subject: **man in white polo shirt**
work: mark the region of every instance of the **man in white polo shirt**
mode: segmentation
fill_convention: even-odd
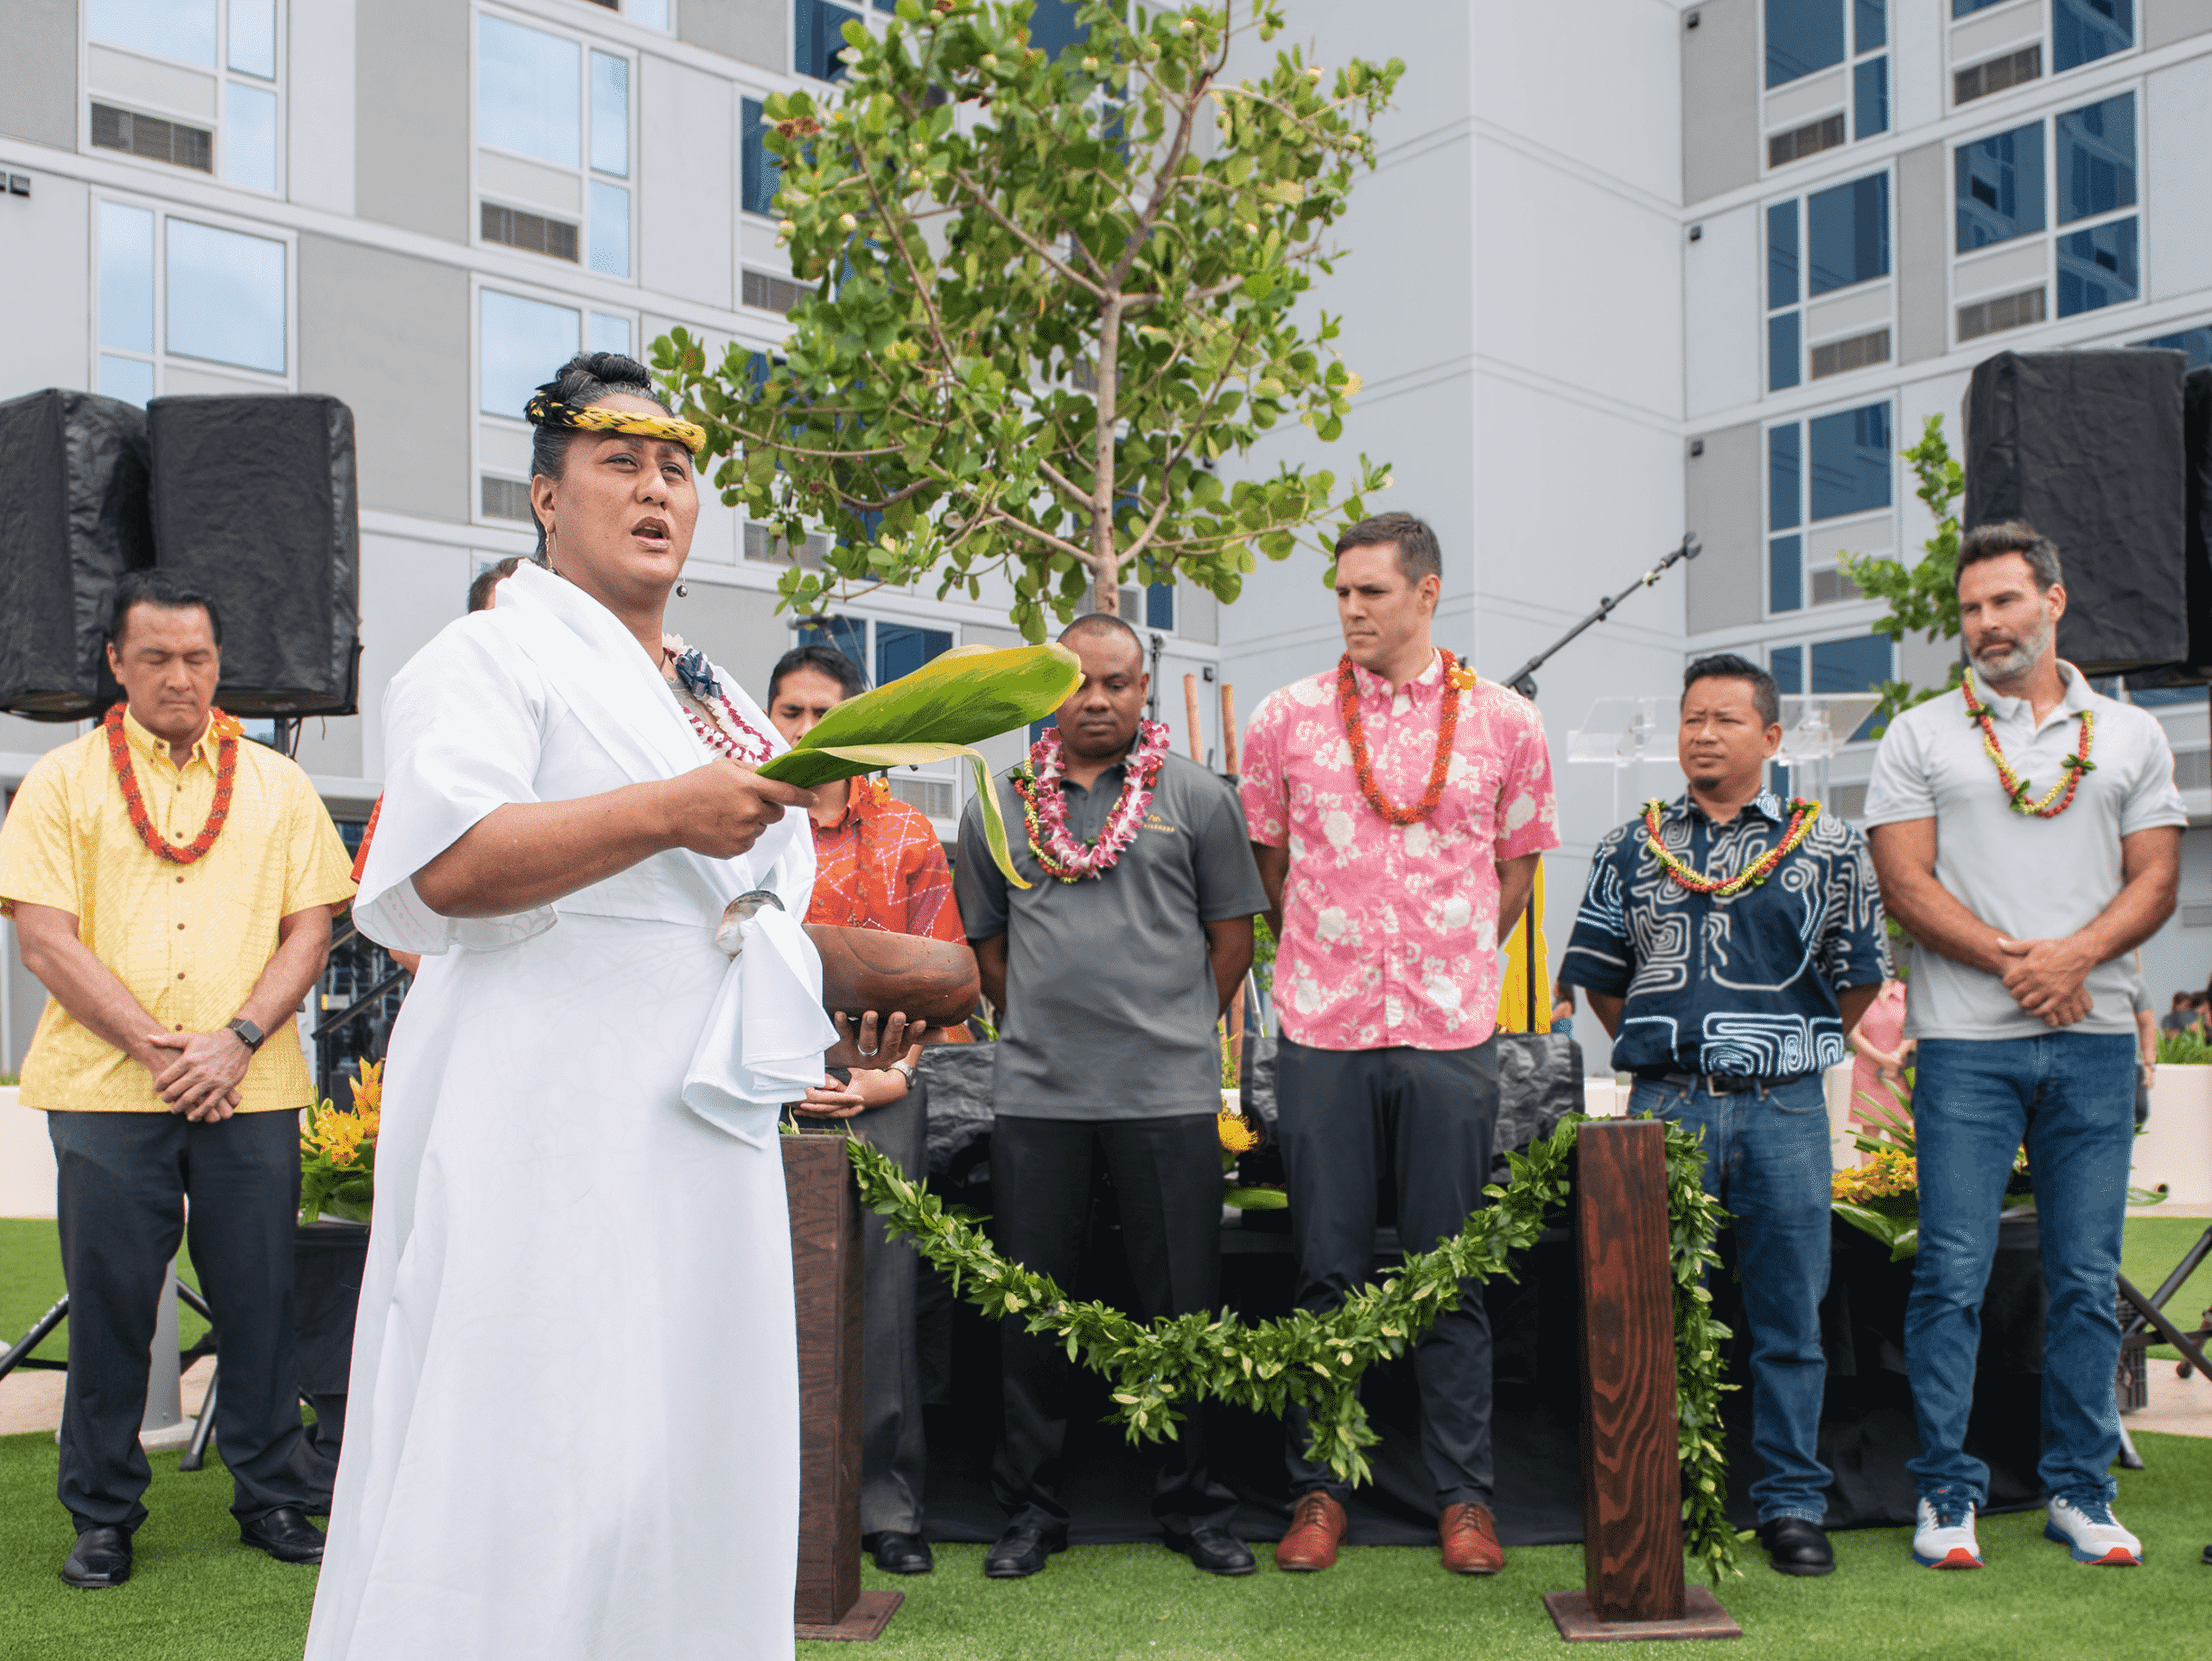
[[[2008,1173],[2024,1140],[2032,1169],[2048,1295],[2039,1475],[2050,1498],[2045,1534],[2084,1563],[2139,1563],[2141,1543],[2113,1518],[2110,1467],[2120,1447],[2113,1385],[2120,1343],[2114,1308],[2133,1128],[2135,1029],[2128,954],[2166,920],[2175,904],[2180,832],[2186,821],[2163,729],[2147,712],[2098,695],[2055,651],[2055,628],[2067,605],[2056,548],[2024,523],[1980,526],[1961,539],[1956,572],[1962,633],[1972,665],[1964,687],[1915,707],[1891,724],[1879,750],[1866,811],[1884,902],[1915,942],[1905,1034],[1919,1041],[1914,1102],[1922,1220],[1904,1337],[1922,1451],[1910,1463],[1919,1498],[1913,1554],[1929,1568],[1980,1567],[1974,1516],[1986,1498],[1987,1466],[1964,1450],[1977,1359],[1980,1315]]]

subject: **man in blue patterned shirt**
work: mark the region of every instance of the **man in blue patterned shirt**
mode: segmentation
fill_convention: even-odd
[[[1806,1576],[1831,1573],[1834,1558],[1822,1528],[1830,1473],[1816,1455],[1825,1371],[1817,1310],[1828,1282],[1831,1152],[1821,1070],[1847,1060],[1845,1041],[1891,972],[1883,911],[1863,837],[1839,818],[1815,812],[1793,847],[1794,815],[1761,782],[1782,739],[1777,686],[1770,676],[1742,657],[1723,653],[1689,665],[1681,705],[1677,751],[1689,791],[1659,811],[1662,858],[1639,818],[1600,842],[1560,979],[1580,987],[1614,1041],[1614,1066],[1637,1073],[1630,1113],[1656,1112],[1704,1135],[1707,1188],[1732,1212],[1751,1350],[1754,1441],[1765,1473],[1752,1486],[1762,1539],[1777,1571]]]

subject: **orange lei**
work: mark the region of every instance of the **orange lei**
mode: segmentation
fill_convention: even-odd
[[[1359,711],[1357,685],[1349,652],[1339,659],[1338,683],[1340,714],[1348,738],[1357,780],[1365,801],[1388,823],[1403,827],[1420,823],[1432,816],[1440,802],[1452,754],[1459,704],[1459,692],[1476,684],[1476,676],[1461,667],[1450,650],[1440,650],[1445,678],[1438,745],[1427,786],[1421,799],[1411,808],[1399,808],[1383,795],[1376,779]]]
[[[207,822],[190,843],[181,849],[162,837],[150,818],[137,780],[124,727],[124,704],[119,703],[110,709],[104,721],[112,767],[118,779],[131,824],[149,851],[177,866],[194,864],[212,849],[227,821],[232,798],[241,728],[237,722],[219,709],[212,710],[212,725],[219,740],[214,799]]]

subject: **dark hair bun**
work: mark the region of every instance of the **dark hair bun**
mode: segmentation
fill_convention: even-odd
[[[556,373],[548,389],[552,400],[575,407],[588,406],[616,391],[632,392],[662,402],[653,387],[650,371],[626,354],[613,353],[586,353],[572,357]]]

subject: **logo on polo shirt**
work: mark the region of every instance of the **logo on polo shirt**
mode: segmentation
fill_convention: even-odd
[[[1141,827],[1147,830],[1173,833],[1177,828],[1162,818],[1156,810],[1148,809]]]

